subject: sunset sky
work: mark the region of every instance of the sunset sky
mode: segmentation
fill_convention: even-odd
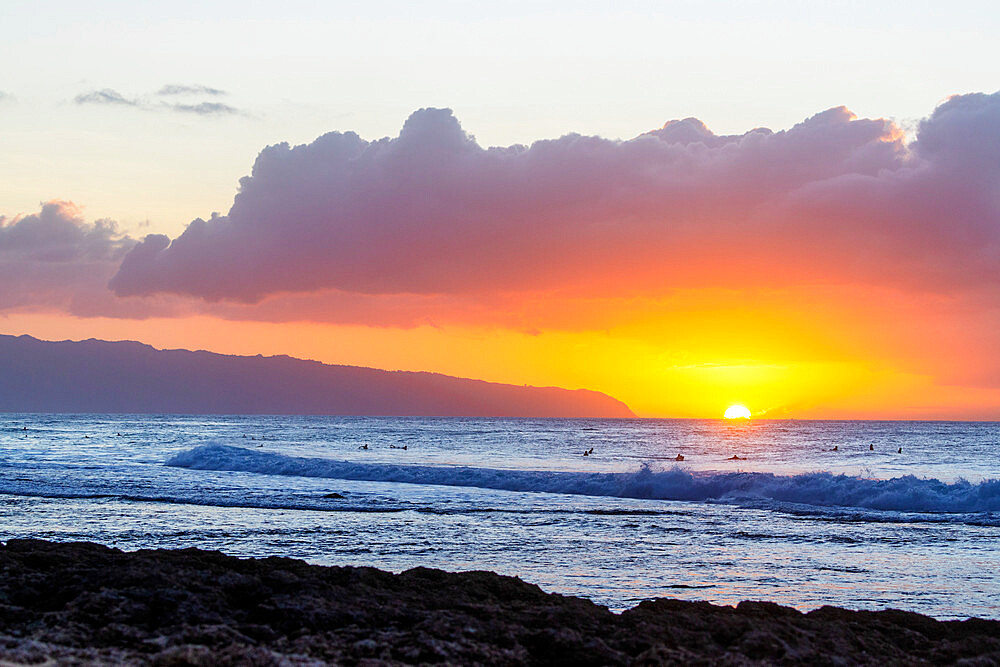
[[[718,417],[734,402],[762,417],[1000,419],[1000,50],[1000,12],[994,3],[623,2],[363,3],[176,2],[156,8],[128,2],[22,2],[3,2],[0,90],[0,332],[53,340],[95,338],[242,354],[285,354],[329,362],[606,391],[643,416]]]

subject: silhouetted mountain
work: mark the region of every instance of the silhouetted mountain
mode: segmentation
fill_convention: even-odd
[[[161,350],[136,342],[108,342],[99,340],[48,342],[25,336],[0,335],[0,412],[180,413],[185,414],[288,414],[569,417],[634,417],[626,404],[600,392],[508,385],[422,372],[387,371],[360,367],[330,365],[283,356],[263,357],[232,356],[201,351]]]

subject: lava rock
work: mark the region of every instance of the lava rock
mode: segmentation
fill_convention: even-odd
[[[241,559],[198,549],[123,551],[89,543],[54,543],[37,540],[11,540],[0,547],[0,663],[94,663],[180,665],[443,664],[558,665],[761,664],[934,664],[964,662],[1000,665],[1000,622],[987,620],[943,621],[902,611],[857,612],[827,606],[807,614],[769,602],[743,602],[735,608],[666,599],[647,601],[619,615],[584,599],[551,594],[518,579],[487,572],[451,573],[420,567],[396,575],[372,568],[315,566],[289,558]]]

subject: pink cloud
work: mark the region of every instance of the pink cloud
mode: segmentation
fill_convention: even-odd
[[[228,215],[196,220],[175,240],[150,235],[130,253],[110,285],[119,296],[171,291],[205,298],[254,302],[269,294],[330,289],[366,293],[452,293],[543,288],[605,281],[610,277],[626,288],[630,279],[687,282],[709,278],[719,265],[734,261],[752,266],[762,261],[759,254],[743,262],[748,247],[770,259],[775,239],[785,250],[814,248],[822,232],[809,221],[797,221],[787,207],[804,188],[847,176],[876,179],[910,169],[915,161],[889,120],[857,120],[843,107],[823,112],[784,132],[756,130],[740,136],[716,137],[694,119],[669,123],[662,129],[625,142],[574,135],[523,146],[482,149],[447,110],[425,109],[411,115],[397,138],[368,142],[351,133],[331,133],[303,146],[274,145],[262,151]]]
[[[118,232],[115,223],[109,220],[85,221],[80,212],[71,202],[52,201],[42,205],[40,213],[9,218],[0,215],[0,310],[44,308],[60,308],[71,311],[78,307],[86,309],[90,303],[113,301],[107,291],[107,282],[115,273],[124,256],[135,243],[133,239]]]

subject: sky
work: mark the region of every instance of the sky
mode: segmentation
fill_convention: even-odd
[[[760,417],[1000,419],[1000,46],[1000,11],[992,3],[596,2],[198,2],[163,3],[6,1],[0,8],[0,57],[10,64],[0,75],[0,330],[48,339],[101,338],[240,354],[287,354],[334,363],[430,371],[511,383],[589,388],[609,392],[643,416],[714,417],[738,402]]]

